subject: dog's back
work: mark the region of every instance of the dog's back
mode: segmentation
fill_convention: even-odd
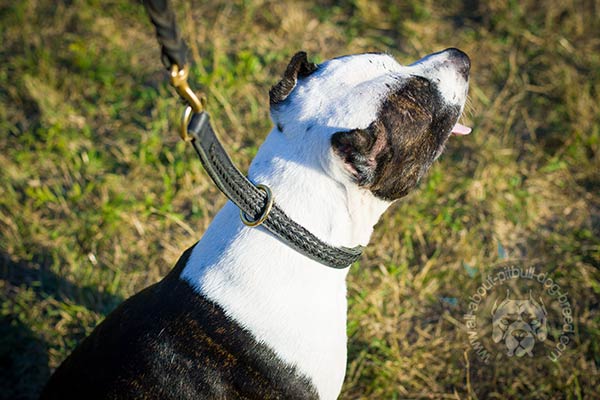
[[[168,276],[158,283],[135,295],[120,306],[87,337],[56,371],[42,393],[41,399],[171,399],[222,399],[226,398],[285,399],[309,399],[317,397],[314,387],[293,368],[281,363],[272,350],[254,340],[252,335],[226,316],[221,308],[197,293],[179,276],[192,251],[188,249]]]

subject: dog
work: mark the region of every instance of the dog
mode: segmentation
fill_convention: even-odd
[[[230,201],[220,210],[200,241],[184,253],[173,270],[163,280],[128,299],[99,324],[54,373],[43,392],[42,399],[131,399],[335,399],[340,394],[347,362],[346,313],[346,269],[332,269],[290,248],[261,227],[249,228],[240,222],[238,208]],[[372,53],[338,57],[317,65],[308,61],[304,51],[293,56],[282,78],[269,92],[271,117],[274,126],[252,163],[248,175],[253,182],[268,184],[284,213],[330,245],[350,247],[367,244],[376,222],[391,203],[410,192],[442,152],[450,135],[466,135],[471,129],[457,123],[467,96],[470,67],[469,56],[454,47],[428,56],[405,67],[388,54]]]
[[[516,300],[510,299],[510,294],[507,290],[507,296],[498,306],[495,301],[492,311],[493,322],[492,329],[492,339],[496,344],[504,339],[507,350],[507,355],[521,357],[527,353],[531,358],[536,339],[541,342],[545,341],[547,334],[547,313],[541,298],[539,303],[533,299],[531,292],[529,294],[529,299],[521,300]]]

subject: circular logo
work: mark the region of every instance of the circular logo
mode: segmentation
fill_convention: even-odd
[[[469,345],[481,361],[487,364],[494,360],[509,359],[517,359],[525,357],[547,357],[554,362],[558,361],[567,348],[574,330],[572,310],[568,295],[548,273],[539,271],[533,266],[525,268],[511,264],[502,266],[486,276],[483,281],[467,299],[467,312],[463,315]]]

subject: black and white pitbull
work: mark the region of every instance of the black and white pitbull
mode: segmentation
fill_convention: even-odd
[[[124,302],[85,339],[56,371],[43,391],[42,399],[335,399],[340,393],[346,369],[346,276],[349,269],[337,270],[325,266],[291,249],[264,229],[243,226],[236,206],[228,201],[197,245],[187,250],[167,277]],[[288,216],[331,245],[351,247],[368,244],[373,227],[390,203],[410,192],[440,154],[451,134],[466,134],[471,130],[457,123],[467,96],[470,60],[462,51],[449,48],[404,67],[387,54],[363,54],[336,58],[318,65],[309,63],[304,52],[293,57],[282,79],[270,92],[271,116],[275,125],[252,163],[249,174],[252,181],[269,185],[276,201]]]

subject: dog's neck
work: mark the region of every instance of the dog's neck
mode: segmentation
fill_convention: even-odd
[[[247,228],[240,221],[238,208],[229,202],[218,214],[200,242],[196,246],[181,276],[201,293],[222,306],[227,313],[248,330],[259,340],[271,347],[285,362],[295,366],[312,380],[322,399],[335,399],[339,394],[345,373],[346,361],[346,277],[348,269],[338,270],[327,267],[295,251],[269,234],[264,228]],[[388,204],[364,192],[347,180],[335,165],[325,150],[319,151],[313,147],[328,145],[317,138],[313,143],[303,143],[306,154],[321,154],[307,162],[300,150],[280,132],[274,130],[269,136],[254,160],[249,174],[254,183],[264,183],[271,187],[278,205],[294,220],[331,245],[355,246],[368,243],[373,227]]]
[[[275,200],[293,220],[298,222],[318,237],[332,245],[351,247],[368,244],[374,226],[390,203],[376,198],[370,191],[360,188],[348,175],[340,158],[333,154],[328,135],[311,135],[285,134],[274,128],[253,161],[249,174],[254,183],[263,183],[269,185],[275,195]]]

